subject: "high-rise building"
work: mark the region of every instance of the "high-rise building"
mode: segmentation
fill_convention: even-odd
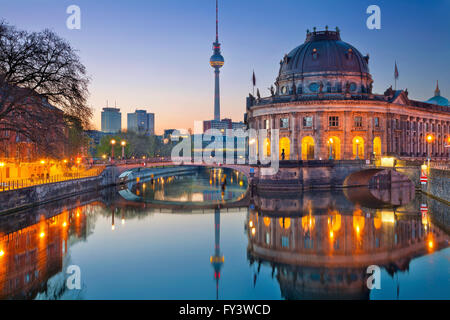
[[[127,118],[127,130],[141,134],[150,135],[154,135],[154,113],[149,113],[145,110],[137,110],[133,113],[128,113]]]
[[[121,113],[119,108],[111,108],[105,107],[107,108],[103,108],[103,110],[101,114],[101,131],[105,133],[117,133],[121,131]]]

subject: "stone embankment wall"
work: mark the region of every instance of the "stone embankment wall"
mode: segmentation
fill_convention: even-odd
[[[260,170],[255,169],[256,174],[252,184],[259,190],[291,190],[328,189],[363,186],[369,186],[377,178],[379,183],[385,182],[392,183],[411,181],[419,186],[419,181],[420,169],[416,168],[399,168],[392,169],[378,168],[366,165],[363,161],[310,161],[306,162],[298,161],[280,163],[280,167],[277,173],[271,176],[263,176]]]
[[[428,178],[428,183],[421,188],[423,192],[445,202],[450,205],[450,170],[431,169]]]

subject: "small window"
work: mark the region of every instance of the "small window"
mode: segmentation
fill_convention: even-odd
[[[284,248],[288,248],[289,246],[289,238],[285,236],[284,235],[281,239],[283,249]]]
[[[284,85],[281,89],[281,93],[284,95],[286,95],[288,91],[288,88],[285,86]]]
[[[307,127],[309,128],[313,126],[313,117],[311,116],[306,116],[308,117],[303,117],[303,127]]]
[[[264,130],[265,129],[269,129],[269,120],[267,119],[265,121],[264,119],[263,125]]]
[[[313,60],[316,60],[318,57],[317,49],[315,47],[312,52],[312,56]]]
[[[329,127],[339,127],[339,117],[337,116],[330,116],[329,119]]]
[[[265,241],[268,246],[270,243],[270,235],[267,231],[266,233],[265,236],[266,234]]]
[[[281,118],[280,121],[280,128],[289,128],[289,119],[287,118]]]
[[[357,127],[362,127],[362,117],[360,116],[356,116],[354,119],[354,126]]]
[[[374,127],[378,128],[379,126],[380,128],[380,122],[378,117],[375,117],[374,120]]]

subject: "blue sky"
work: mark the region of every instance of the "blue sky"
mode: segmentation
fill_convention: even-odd
[[[76,48],[92,79],[89,104],[94,108],[94,124],[99,127],[100,112],[107,99],[112,107],[115,100],[122,111],[122,124],[126,126],[126,113],[138,108],[145,108],[155,113],[157,133],[166,128],[193,128],[193,121],[213,118],[213,71],[209,64],[215,33],[215,0],[69,0],[0,0],[0,17],[22,29],[33,30],[52,29],[71,43]],[[398,88],[408,88],[411,97],[420,100],[431,98],[438,78],[443,96],[450,97],[450,0],[419,1],[415,0],[367,1],[363,0],[347,1],[325,0],[320,1],[286,0],[221,0],[220,5],[220,37],[225,63],[221,73],[222,117],[231,117],[234,121],[242,120],[245,109],[245,98],[251,90],[251,75],[254,68],[262,96],[268,94],[268,88],[276,78],[280,59],[293,48],[304,42],[306,29],[340,26],[342,40],[351,43],[364,54],[370,53],[370,68],[374,81],[374,91],[381,93],[393,83],[394,61],[398,64],[400,75]],[[67,30],[66,25],[66,8],[74,3],[81,8],[81,30]],[[369,30],[366,26],[366,9],[371,3],[381,7],[381,30]]]

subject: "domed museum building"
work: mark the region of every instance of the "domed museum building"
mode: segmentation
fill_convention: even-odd
[[[340,32],[338,28],[334,31],[307,31],[306,41],[281,59],[278,77],[269,97],[254,97],[250,95],[247,99],[247,122],[250,129],[268,129],[268,138],[263,141],[258,141],[258,145],[266,155],[271,154],[270,129],[279,129],[279,147],[280,159],[290,160],[363,159],[372,159],[387,155],[393,155],[403,159],[425,159],[429,151],[431,157],[437,160],[448,159],[450,148],[445,147],[449,143],[450,115],[450,108],[446,99],[440,96],[440,90],[436,89],[435,98],[424,102],[409,99],[407,90],[395,90],[390,87],[382,94],[372,93],[373,80],[369,68],[369,56],[364,56],[353,46],[341,40]]]

